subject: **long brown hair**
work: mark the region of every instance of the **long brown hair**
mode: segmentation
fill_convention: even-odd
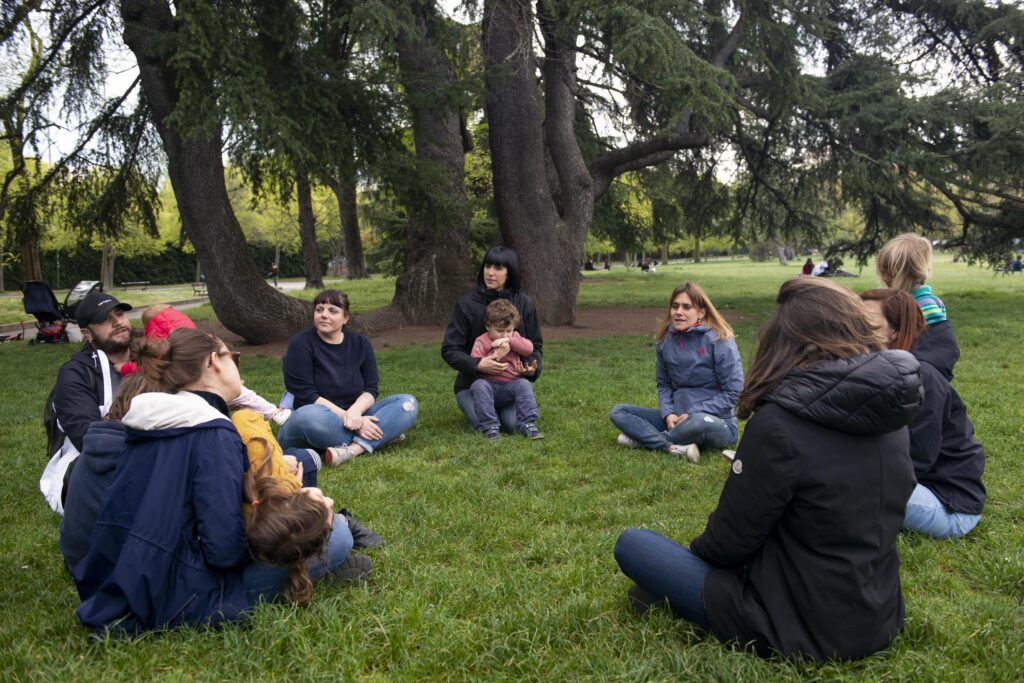
[[[878,288],[864,291],[860,293],[860,298],[865,301],[876,301],[880,302],[883,315],[895,334],[892,340],[886,340],[889,348],[907,351],[911,351],[920,335],[926,330],[926,325],[921,309],[912,295],[902,290]]]
[[[671,324],[671,305],[680,294],[687,294],[695,308],[705,309],[705,322],[715,333],[719,341],[730,339],[735,336],[731,327],[717,310],[705,292],[696,282],[685,282],[675,287],[668,301],[669,311],[659,325],[656,340],[660,342],[666,334]]]
[[[847,358],[881,350],[884,346],[875,326],[871,325],[865,305],[853,292],[826,279],[799,277],[785,282],[780,289],[777,299],[778,307],[758,331],[755,351],[737,407],[737,414],[745,419],[755,411],[761,399],[794,369],[814,361]]]
[[[142,372],[134,372],[123,378],[113,398],[105,420],[120,421],[129,410],[132,399],[140,394],[160,391],[159,387]]]
[[[259,466],[251,468],[244,480],[243,493],[250,506],[245,526],[251,553],[256,560],[269,564],[288,568],[288,575],[284,591],[286,597],[296,605],[305,606],[310,602],[313,592],[313,583],[308,571],[307,561],[323,552],[332,528],[332,513],[324,505],[290,484],[270,476],[272,466],[270,445],[261,437],[252,440],[263,447],[264,457]]]
[[[224,345],[222,341],[213,335],[196,329],[179,328],[172,331],[166,340],[152,339],[142,339],[139,348],[139,363],[145,375],[161,392],[174,393],[199,380],[208,364],[211,355],[218,352]]]

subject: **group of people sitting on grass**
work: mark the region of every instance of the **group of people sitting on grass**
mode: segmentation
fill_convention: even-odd
[[[629,604],[640,613],[664,602],[676,615],[761,654],[849,660],[883,649],[901,628],[904,616],[896,538],[901,528],[940,538],[960,538],[977,526],[984,501],[984,453],[951,380],[959,350],[943,304],[926,283],[931,268],[931,244],[909,233],[893,239],[878,253],[877,269],[886,287],[857,294],[829,280],[799,277],[781,285],[775,311],[760,329],[746,377],[732,329],[700,285],[687,282],[674,289],[656,341],[657,408],[617,404],[609,414],[623,446],[658,450],[698,463],[702,452],[728,447],[738,440],[737,416],[748,421],[736,451],[723,451],[732,467],[706,529],[686,547],[650,530],[627,529],[614,545],[615,560],[634,584],[628,591]],[[91,294],[76,311],[88,343],[59,372],[52,405],[65,438],[48,467],[51,505],[64,512],[60,547],[82,599],[77,615],[88,627],[128,631],[229,621],[280,595],[305,605],[317,579],[364,580],[373,568],[368,557],[350,552],[384,542],[316,488],[318,471],[402,440],[419,415],[416,398],[406,393],[378,399],[378,368],[368,338],[344,328],[350,317],[348,297],[330,289],[315,298],[313,326],[292,339],[282,365],[292,413],[243,390],[236,353],[171,308],[175,321],[133,345],[123,303],[103,293]],[[459,299],[442,341],[441,356],[456,372],[455,401],[473,429],[494,440],[504,431],[540,440],[538,408],[532,385],[540,375],[543,343],[536,308],[520,285],[516,254],[497,246],[484,257],[476,290]],[[267,420],[282,423],[276,439]]]

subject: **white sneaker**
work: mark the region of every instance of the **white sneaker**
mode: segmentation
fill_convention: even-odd
[[[282,426],[286,422],[290,416],[292,412],[290,409],[280,408],[271,416],[271,420],[277,424],[278,426]]]
[[[695,444],[680,445],[672,444],[667,449],[669,453],[678,457],[686,459],[695,464],[700,462],[700,452],[698,448]]]
[[[617,444],[630,448],[641,448],[641,446],[638,442],[624,434],[620,433],[617,438]]]
[[[340,446],[330,447],[326,449],[324,461],[329,466],[338,466],[356,457],[349,445],[338,445]]]
[[[727,449],[721,451],[722,456],[731,462],[735,460],[736,452],[735,450]]]

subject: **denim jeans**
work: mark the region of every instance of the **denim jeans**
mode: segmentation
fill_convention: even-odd
[[[517,423],[530,423],[538,420],[538,406],[530,382],[523,377],[506,383],[500,383],[485,379],[479,379],[473,382],[470,389],[473,397],[478,427],[482,432],[499,428],[499,417],[496,410],[510,405],[515,407]]]
[[[303,475],[301,483],[304,488],[317,487],[318,472],[322,465],[322,460],[319,454],[315,450],[306,448],[290,448],[284,450],[284,455],[289,455],[296,458],[297,462],[302,465],[303,471]]]
[[[739,434],[736,426],[717,417],[703,413],[691,413],[687,419],[680,422],[671,430],[667,430],[659,410],[624,404],[616,404],[610,414],[610,420],[619,428],[621,432],[647,448],[658,450],[666,450],[670,444],[686,445],[692,443],[701,448],[720,448],[736,442]]]
[[[960,538],[967,535],[980,521],[981,515],[977,515],[949,512],[933,493],[925,486],[917,483],[907,504],[903,529],[920,533],[940,539]]]
[[[683,546],[662,535],[649,530],[633,528],[624,530],[615,544],[614,556],[622,572],[644,590],[660,598],[667,599],[674,614],[708,630],[709,622],[703,601],[703,588],[705,579],[712,567]]]
[[[282,594],[288,574],[288,568],[266,564],[261,562],[254,562],[244,567],[243,582],[250,605],[254,605],[260,600],[271,602]],[[319,557],[310,559],[307,564],[311,579],[315,582],[328,573],[337,569],[344,563],[353,547],[353,539],[346,520],[342,515],[336,515],[333,528],[328,538],[323,554]]]
[[[475,431],[480,429],[475,407],[474,400],[471,389],[466,389],[456,393],[456,403],[468,421],[471,428]],[[501,429],[515,434],[518,423],[515,405],[511,404],[497,409],[497,414]]]
[[[418,416],[418,403],[413,396],[406,394],[396,394],[376,401],[363,415],[378,417],[378,425],[384,434],[380,440],[367,440],[345,428],[342,419],[325,406],[314,404],[305,405],[295,410],[279,431],[278,440],[282,448],[312,448],[318,450],[345,444],[357,443],[369,452],[398,438],[415,424]]]

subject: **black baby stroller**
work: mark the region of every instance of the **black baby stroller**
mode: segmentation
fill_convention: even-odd
[[[22,284],[24,310],[35,317],[38,333],[35,343],[59,343],[68,341],[67,326],[70,318],[74,313],[75,306],[90,292],[101,287],[97,281],[82,281],[68,293],[63,305],[59,303],[49,285],[41,281],[29,281]]]

